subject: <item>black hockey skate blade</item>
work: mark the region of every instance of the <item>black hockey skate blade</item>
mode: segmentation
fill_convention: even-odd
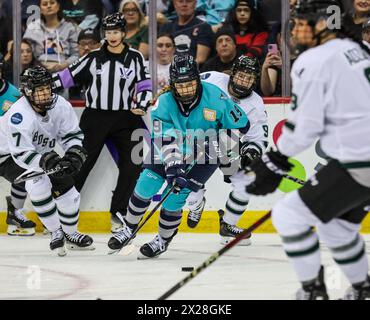
[[[194,267],[182,267],[181,271],[182,270],[184,272],[190,272],[194,271]]]

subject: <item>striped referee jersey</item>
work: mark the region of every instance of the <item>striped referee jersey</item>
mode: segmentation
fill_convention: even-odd
[[[85,95],[87,108],[103,110],[129,110],[138,107],[146,107],[152,98],[151,80],[142,55],[138,50],[132,49],[126,42],[123,52],[119,54],[112,53],[107,49],[107,45],[105,42],[100,49],[91,52],[78,60],[67,68],[53,76],[54,82],[56,88],[69,88],[75,86],[76,84],[83,85],[87,88]],[[136,96],[137,104],[133,101]]]

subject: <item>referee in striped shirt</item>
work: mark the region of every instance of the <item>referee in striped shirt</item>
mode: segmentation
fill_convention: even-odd
[[[118,164],[119,174],[116,187],[113,193],[110,210],[112,219],[112,232],[119,221],[116,214],[126,215],[129,198],[133,191],[142,166],[131,161],[131,152],[134,147],[144,142],[131,141],[131,134],[136,129],[145,127],[141,116],[145,114],[152,98],[151,81],[144,64],[144,58],[139,51],[129,48],[128,44],[124,42],[126,21],[121,13],[116,13],[103,18],[102,25],[106,40],[100,49],[91,52],[54,76],[56,88],[68,88],[78,84],[86,86],[86,107],[81,117],[80,126],[85,136],[83,145],[88,153],[88,157],[75,181],[77,190],[80,191],[97,160],[106,140],[109,139],[116,147],[119,157]]]

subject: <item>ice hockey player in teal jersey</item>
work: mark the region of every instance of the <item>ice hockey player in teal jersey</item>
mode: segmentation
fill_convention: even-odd
[[[35,228],[36,224],[25,216],[22,209],[26,200],[27,194],[23,184],[19,185],[11,184],[11,195],[6,197],[7,205],[7,217],[6,222],[8,226],[7,231],[8,235],[31,236],[35,234]],[[14,102],[18,100],[21,95],[18,89],[9,82],[2,78],[3,59],[0,53],[0,117],[4,115]],[[0,156],[0,166],[2,161]]]
[[[116,251],[130,243],[130,237],[149,206],[152,198],[161,188],[166,180],[168,184],[164,194],[175,184],[175,191],[164,202],[160,211],[159,232],[152,241],[143,245],[140,249],[139,259],[154,258],[166,251],[170,242],[176,234],[182,218],[182,209],[190,192],[199,190],[212,175],[219,165],[218,161],[213,161],[218,150],[211,148],[221,130],[238,129],[243,133],[249,129],[249,123],[246,113],[218,87],[209,83],[201,82],[197,65],[193,57],[187,54],[176,55],[170,69],[170,90],[160,95],[151,111],[152,125],[152,147],[153,155],[150,162],[145,164],[129,202],[128,214],[122,218],[123,229],[117,233],[109,240],[108,245],[111,250]]]
[[[10,107],[21,95],[18,89],[6,80],[2,78],[2,72],[3,62],[1,52],[0,55],[0,116],[2,116]]]

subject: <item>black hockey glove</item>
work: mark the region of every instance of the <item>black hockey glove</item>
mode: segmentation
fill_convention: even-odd
[[[248,167],[249,167],[253,160],[257,159],[261,157],[261,152],[255,147],[251,144],[247,142],[242,144],[241,143],[240,152],[239,150],[240,158],[240,168],[244,170]]]
[[[74,145],[67,150],[63,158],[62,159],[63,163],[62,163],[65,167],[66,165],[65,173],[72,176],[76,175],[80,170],[84,162],[86,161],[87,157],[87,152],[83,147],[76,145]]]
[[[51,170],[55,169],[60,168],[61,170],[55,173],[49,175],[52,177],[57,178],[61,178],[65,175],[63,168],[63,162],[59,155],[54,151],[53,151],[43,154],[42,156],[39,164],[41,168],[45,171]]]
[[[279,185],[285,173],[292,169],[293,165],[288,162],[288,158],[277,151],[269,151],[260,158],[253,161],[250,166],[251,170],[257,175],[255,181],[246,187],[246,191],[251,194],[260,195],[265,195],[274,192]]]
[[[168,184],[172,186],[173,185],[175,185],[174,193],[178,193],[179,191],[187,186],[187,182],[188,182],[186,175],[186,165],[184,164],[179,164],[175,162],[167,166],[166,171],[166,179]]]

